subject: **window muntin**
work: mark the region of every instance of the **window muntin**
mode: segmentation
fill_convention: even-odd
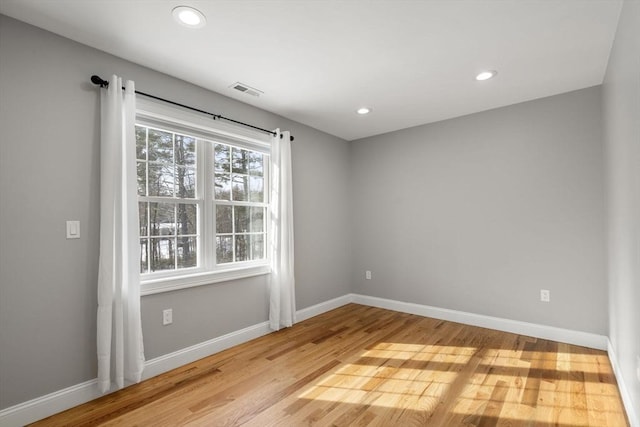
[[[261,260],[266,258],[266,230],[267,198],[265,190],[265,179],[267,178],[268,156],[262,153],[221,143],[214,143],[214,198],[216,217],[216,258],[218,264]]]
[[[197,228],[198,206],[194,204],[139,202],[141,261],[141,273],[198,267],[198,237]]]
[[[199,267],[199,213],[203,200],[196,198],[197,184],[197,150],[198,140],[194,137],[166,130],[137,124],[136,129],[137,173],[138,183],[140,236],[140,268],[142,274],[164,271],[187,269]]]
[[[196,121],[193,128],[182,118],[175,122],[166,115],[155,115],[146,109],[139,112],[136,128],[140,233],[140,257],[142,293],[147,294],[267,273],[270,271],[267,258],[269,153],[268,139],[260,135],[235,135],[223,127],[219,135],[214,127],[205,132],[206,127]]]

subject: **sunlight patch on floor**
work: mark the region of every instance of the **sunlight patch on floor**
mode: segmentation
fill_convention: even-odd
[[[588,407],[589,419],[604,419],[619,415],[616,385],[598,378],[602,361],[598,355],[582,354],[560,351],[554,354],[551,367],[540,368],[547,362],[547,352],[484,348],[481,352],[473,347],[464,347],[392,343],[380,343],[355,358],[301,391],[297,398],[304,399],[418,411],[430,413],[445,401],[450,401],[450,413],[469,419],[495,414],[513,421],[551,422],[548,413],[555,413],[557,417],[571,419],[573,427],[588,426],[588,419],[583,425],[575,418],[587,419],[587,406],[572,401],[574,390],[587,387],[597,390],[598,402],[590,401]],[[468,364],[473,364],[473,373],[469,372],[464,384],[452,386]],[[527,383],[533,373],[534,385]],[[454,389],[456,396],[447,396]],[[562,389],[556,387],[561,379]],[[526,393],[534,395],[525,398]]]
[[[431,407],[446,391],[457,375],[456,370],[428,369],[428,363],[454,365],[465,365],[477,349],[470,347],[463,347],[390,343],[381,343],[362,353],[354,363],[347,363],[332,373],[322,378],[313,385],[306,388],[297,396],[305,400],[305,398],[346,403],[361,404],[368,394],[374,392],[378,395],[373,404],[379,406],[396,407],[397,401],[409,397],[415,400],[420,399],[429,400]],[[422,363],[425,367],[401,367],[405,363]],[[376,362],[370,364],[362,363],[369,359]]]

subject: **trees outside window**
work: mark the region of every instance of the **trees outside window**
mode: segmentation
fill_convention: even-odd
[[[136,128],[137,167],[139,206],[140,267],[142,275],[163,272],[177,272],[197,269],[212,270],[220,266],[266,260],[266,249],[268,202],[266,194],[266,182],[268,178],[268,154],[193,136],[175,130],[138,124]]]

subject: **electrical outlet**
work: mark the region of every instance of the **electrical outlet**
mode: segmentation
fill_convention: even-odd
[[[366,271],[365,272],[365,279],[367,280],[371,280],[372,278],[372,272],[368,270]]]
[[[540,301],[545,302],[550,302],[550,292],[549,290],[541,289],[540,292]]]
[[[172,309],[166,309],[164,310],[163,311],[162,325],[167,325],[172,324]]]

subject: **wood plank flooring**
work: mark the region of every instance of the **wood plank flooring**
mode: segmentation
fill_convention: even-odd
[[[285,329],[230,349],[38,422],[35,426],[183,426],[476,426],[547,426],[568,427],[591,426],[628,426],[614,376],[606,352],[354,304],[350,304]]]

